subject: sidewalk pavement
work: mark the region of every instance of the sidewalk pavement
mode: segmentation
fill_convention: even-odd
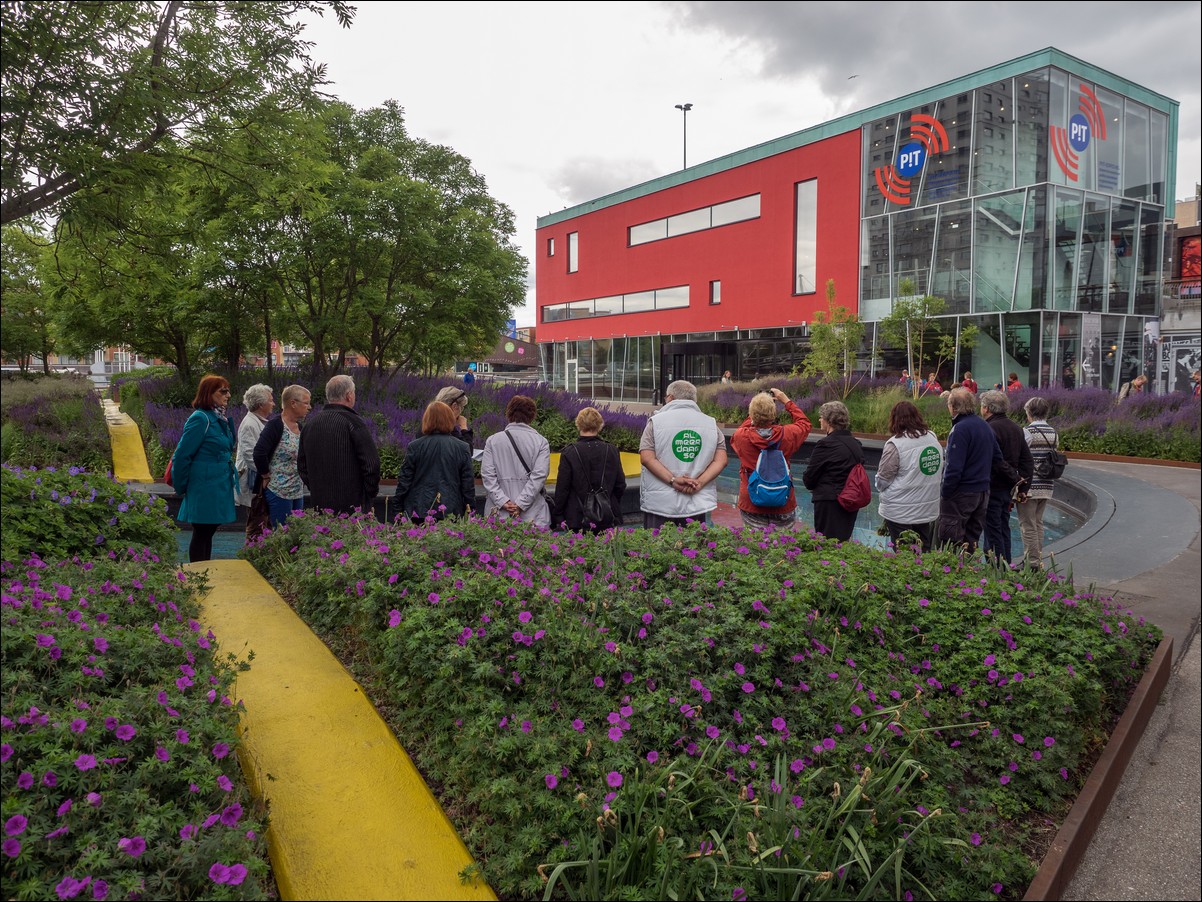
[[[1095,584],[1099,593],[1113,595],[1139,615],[1161,627],[1174,640],[1174,667],[1169,683],[1064,898],[1076,900],[1199,900],[1202,896],[1202,800],[1198,772],[1202,723],[1202,649],[1198,640],[1202,562],[1200,535],[1200,474],[1196,468],[1073,460],[1065,476],[1082,484],[1098,497],[1098,508],[1085,528],[1051,546],[1059,572],[1071,566],[1078,589]]]

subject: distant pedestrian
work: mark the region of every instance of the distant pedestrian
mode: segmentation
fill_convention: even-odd
[[[1008,374],[1008,380],[1005,391],[1009,392],[1014,392],[1020,390],[1024,387],[1016,372],[1012,372]]]
[[[1120,388],[1117,400],[1122,401],[1134,394],[1141,394],[1145,391],[1145,387],[1148,380],[1145,375],[1139,374],[1132,379],[1123,383]]]
[[[301,434],[297,462],[298,472],[309,491],[315,509],[349,514],[357,510],[372,514],[379,486],[380,464],[377,448],[367,424],[354,409],[357,398],[354,380],[348,375],[335,375],[326,385],[326,403],[323,409],[309,417]]]
[[[213,536],[221,524],[236,520],[235,499],[236,472],[232,461],[236,442],[235,432],[227,411],[231,393],[228,381],[221,376],[207,375],[200,382],[192,404],[193,412],[187,420],[172,457],[172,485],[183,500],[177,516],[180,521],[190,523],[193,531],[189,547],[189,561],[194,563],[211,560]]]
[[[475,375],[473,371],[469,369],[463,374],[463,381],[466,388],[471,388],[475,380]]]
[[[1202,396],[1202,371],[1195,369],[1190,378],[1192,385],[1192,393],[1195,398]]]
[[[1023,559],[1026,566],[1034,570],[1042,570],[1042,549],[1044,532],[1043,519],[1048,501],[1053,495],[1055,482],[1051,479],[1041,479],[1033,475],[1029,489],[1015,501],[1024,549]],[[1029,424],[1024,429],[1025,438],[1035,463],[1047,458],[1054,454],[1058,446],[1058,432],[1046,420],[1051,407],[1046,399],[1037,396],[1029,399],[1023,407]]]
[[[721,378],[721,384],[732,384],[733,381],[731,371],[729,370],[725,370]]]
[[[977,394],[979,390],[977,382],[973,379],[973,375],[971,371],[965,371],[961,386],[969,391],[973,394]]]

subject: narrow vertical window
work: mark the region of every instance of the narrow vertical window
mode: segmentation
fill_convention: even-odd
[[[555,254],[555,241],[554,237],[547,238],[547,256],[552,258]]]
[[[817,222],[816,200],[817,188],[815,179],[797,183],[796,189],[795,256],[795,294],[811,293],[817,291],[816,278],[816,244]]]
[[[578,271],[579,265],[578,252],[579,254],[578,239],[578,232],[573,232],[568,234],[568,272],[573,273]]]
[[[714,280],[710,282],[710,305],[717,305],[721,303],[721,284],[720,280]]]

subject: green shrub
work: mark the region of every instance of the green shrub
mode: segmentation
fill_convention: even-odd
[[[35,554],[45,560],[103,555],[112,550],[147,550],[162,560],[174,560],[176,547],[175,528],[169,517],[165,501],[104,476],[90,474],[76,467],[68,469],[20,469],[4,464],[0,484],[2,503],[0,541],[4,560],[15,561]]]

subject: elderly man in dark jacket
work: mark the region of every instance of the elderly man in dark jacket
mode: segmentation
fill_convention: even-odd
[[[992,430],[976,413],[977,403],[976,394],[960,386],[953,390],[948,399],[948,408],[954,422],[947,441],[944,470],[941,488],[939,527],[941,543],[965,548],[969,553],[974,552],[983,527],[990,496],[991,474],[994,466],[1008,467]]]
[[[326,404],[322,410],[308,417],[305,428],[301,433],[297,464],[299,474],[309,490],[314,508],[349,514],[357,509],[372,512],[380,481],[380,465],[377,448],[365,422],[354,410],[356,395],[354,381],[350,376],[338,375],[330,379],[326,387]]]
[[[996,438],[1005,465],[994,465],[991,472],[989,503],[986,511],[982,547],[987,555],[992,554],[996,565],[1010,567],[1012,560],[1012,546],[1010,524],[1010,512],[1013,506],[1012,491],[1017,484],[1021,490],[1030,485],[1034,469],[1033,458],[1022,427],[1008,417],[1009,399],[1005,392],[995,390],[983,393],[980,397],[981,412]]]

